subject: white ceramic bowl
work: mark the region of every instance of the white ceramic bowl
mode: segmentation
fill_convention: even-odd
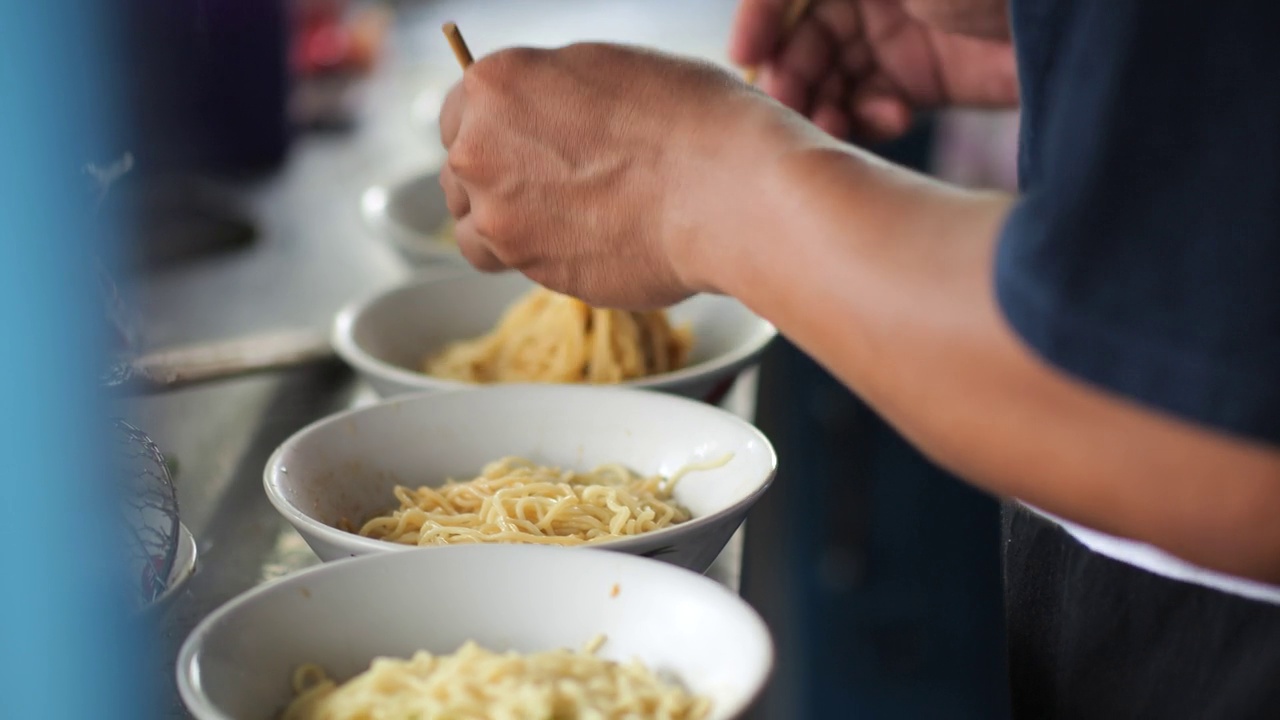
[[[394,181],[375,185],[365,190],[360,200],[362,218],[371,232],[394,247],[405,260],[414,265],[431,265],[448,264],[461,267],[468,266],[455,245],[444,238],[443,233],[451,217],[440,185],[438,172],[430,171]]]
[[[275,718],[292,697],[290,675],[301,663],[316,662],[342,681],[366,669],[375,656],[407,657],[419,649],[448,654],[468,639],[494,650],[538,651],[578,647],[601,632],[608,637],[599,654],[618,660],[638,658],[656,671],[673,671],[692,692],[712,698],[714,720],[740,717],[765,684],[772,666],[773,649],[765,624],[740,598],[711,580],[669,566],[614,553],[525,546],[455,546],[437,552],[399,553],[344,561],[304,571],[247,592],[217,610],[196,627],[179,651],[177,678],[181,696],[197,720],[265,720]]]
[[[432,377],[418,371],[425,356],[453,342],[490,333],[506,309],[536,285],[530,280],[516,273],[493,275],[467,273],[441,279],[416,279],[351,304],[338,312],[332,338],[335,350],[382,396],[473,387],[471,383]],[[668,309],[673,324],[690,324],[695,338],[688,365],[681,370],[619,383],[623,386],[645,388],[715,402],[723,397],[740,373],[755,364],[777,333],[775,328],[730,297],[700,294]]]
[[[669,475],[689,463],[733,456],[723,467],[687,474],[675,488],[674,499],[689,509],[693,518],[678,525],[624,539],[601,542],[593,547],[652,557],[701,572],[707,569],[773,479],[777,457],[767,439],[752,425],[719,408],[674,396],[616,388],[539,385],[507,385],[445,393],[404,396],[336,415],[300,430],[272,455],[265,470],[264,485],[271,502],[296,528],[320,558],[327,561],[352,556],[400,551],[433,552],[440,547],[418,548],[360,536],[334,527],[345,517],[354,524],[394,508],[393,486],[439,485],[447,478],[473,478],[486,463],[512,454],[559,467],[586,470],[605,463],[621,463],[640,473]]]

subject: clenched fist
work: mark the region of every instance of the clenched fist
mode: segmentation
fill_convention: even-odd
[[[666,306],[698,291],[715,290],[703,269],[717,253],[732,252],[732,227],[750,219],[749,205],[769,189],[761,187],[762,168],[784,151],[816,133],[796,115],[714,66],[642,50],[603,44],[579,44],[555,50],[513,49],[491,54],[472,65],[444,102],[439,127],[449,157],[440,179],[457,222],[456,234],[462,254],[481,270],[517,269],[541,284],[600,306],[636,309]]]

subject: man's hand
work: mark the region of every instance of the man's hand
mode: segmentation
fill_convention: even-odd
[[[876,141],[891,140],[908,130],[916,111],[950,106],[1011,107],[1017,104],[1016,70],[1012,46],[1007,40],[989,39],[1004,22],[1004,6],[1000,0],[815,0],[802,18],[791,30],[782,27],[790,0],[743,0],[736,19],[731,44],[731,57],[738,65],[762,67],[762,89],[836,137]],[[986,39],[947,30],[962,26],[983,29]]]
[[[636,309],[664,306],[709,288],[698,259],[727,250],[711,248],[747,216],[765,167],[796,137],[828,142],[802,120],[717,67],[618,46],[589,44],[554,50],[513,49],[477,61],[445,100],[440,127],[449,158],[440,178],[452,213],[458,218],[456,234],[463,255],[480,270],[517,269],[543,285],[598,305]]]

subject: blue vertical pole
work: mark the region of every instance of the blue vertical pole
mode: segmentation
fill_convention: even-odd
[[[109,4],[85,0],[42,0],[5,3],[0,12],[0,338],[0,573],[0,717],[91,720],[145,719],[147,695],[136,654],[142,645],[125,629],[124,548],[112,539],[109,523],[118,517],[112,494],[115,484],[100,453],[107,416],[97,405],[96,374],[101,368],[102,308],[92,272],[92,255],[106,252],[113,230],[105,219],[95,215],[92,182],[81,170],[88,161],[110,161],[113,121],[110,80],[113,32]]]

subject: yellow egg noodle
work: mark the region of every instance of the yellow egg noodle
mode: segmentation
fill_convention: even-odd
[[[685,365],[694,339],[689,328],[672,328],[664,311],[632,312],[594,308],[579,300],[538,287],[510,307],[490,335],[455,343],[423,360],[422,372],[438,377],[477,383],[530,382],[609,384],[679,369]]]
[[[469,641],[452,655],[435,656],[423,650],[408,660],[375,658],[369,670],[340,685],[328,677],[323,668],[313,664],[299,666],[292,679],[296,695],[281,720],[619,720],[641,718],[656,720],[701,720],[709,716],[710,700],[692,695],[678,683],[663,680],[639,661],[620,663],[599,658],[595,653],[604,640],[601,635],[580,651],[558,650],[528,654],[495,653]]]
[[[478,477],[461,482],[450,479],[439,487],[408,488],[400,485],[393,489],[399,508],[368,520],[358,531],[362,536],[412,545],[438,545],[456,543],[506,542],[563,545],[591,543],[653,531],[689,520],[689,511],[671,499],[677,482],[687,473],[723,466],[732,458],[728,455],[716,461],[687,465],[669,479],[658,476],[644,477],[619,464],[606,464],[588,472],[576,472],[538,465],[524,458],[506,457],[486,465]]]

